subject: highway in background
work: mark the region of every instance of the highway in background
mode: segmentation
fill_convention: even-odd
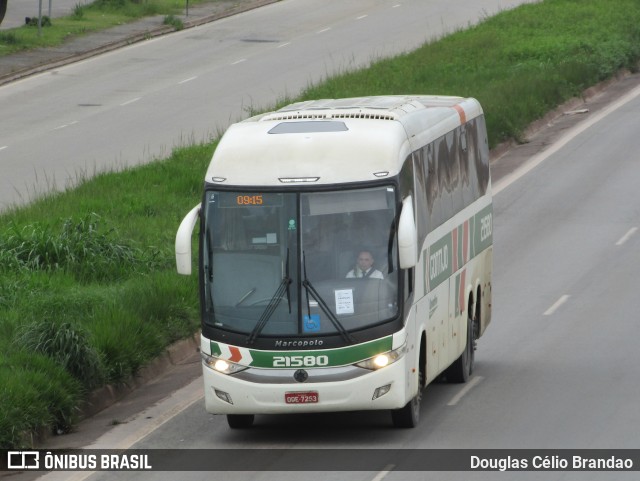
[[[640,165],[639,86],[610,106],[569,130],[561,140],[547,147],[509,175],[494,183],[494,296],[492,324],[478,344],[475,373],[466,385],[437,383],[427,386],[423,397],[420,426],[406,430],[392,428],[389,413],[377,412],[301,415],[257,416],[253,429],[229,430],[225,417],[206,414],[202,398],[202,379],[197,379],[172,397],[107,433],[90,448],[137,448],[228,449],[229,456],[243,457],[242,449],[355,448],[403,449],[415,448],[522,449],[638,449],[639,441],[640,364],[637,281],[640,264]],[[444,480],[495,480],[496,472],[378,472],[364,472],[181,472],[181,480],[310,480],[389,481],[433,479]],[[637,472],[504,473],[505,479],[540,480],[637,480]],[[175,480],[175,473],[119,473],[75,473],[71,479],[65,472],[48,475],[42,481],[80,480]],[[283,456],[295,463],[295,450]]]
[[[525,2],[521,0],[469,0],[458,2],[443,0],[365,0],[353,1],[286,0],[271,5],[195,28],[150,40],[84,61],[0,87],[0,104],[4,120],[0,140],[0,210],[14,203],[25,203],[37,193],[54,188],[61,189],[97,171],[133,165],[169,154],[174,146],[209,139],[230,123],[247,116],[249,109],[267,109],[286,96],[294,96],[311,82],[318,82],[330,74],[366,64],[373,60],[415,48],[427,40],[468,25],[504,8]]]
[[[4,30],[19,27],[25,24],[25,17],[38,17],[40,9],[39,0],[9,0],[5,16],[0,26],[0,30]],[[72,13],[75,6],[87,4],[92,0],[41,0],[42,6],[42,16],[49,16],[49,6],[51,18],[68,15]]]

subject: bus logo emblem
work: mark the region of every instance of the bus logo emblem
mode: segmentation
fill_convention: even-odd
[[[293,376],[296,381],[301,383],[306,381],[308,378],[308,372],[302,369],[300,369],[296,371],[295,372]]]

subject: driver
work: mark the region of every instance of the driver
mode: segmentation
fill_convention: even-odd
[[[370,251],[366,250],[361,250],[358,255],[355,267],[346,274],[346,278],[364,278],[383,279],[383,273],[373,267],[374,262],[374,258]]]

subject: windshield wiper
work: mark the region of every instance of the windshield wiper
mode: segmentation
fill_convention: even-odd
[[[292,281],[289,275],[289,249],[287,249],[287,257],[285,274],[274,294],[254,327],[247,340],[247,344],[253,344],[262,331],[276,309],[286,292],[289,306],[289,312],[291,312],[291,304],[289,286]]]
[[[329,319],[345,341],[352,344],[357,342],[345,328],[329,307],[321,296],[313,286],[307,277],[305,255],[303,251],[303,269],[304,279],[302,283],[306,290],[307,296],[307,308],[309,316],[311,315],[308,294],[310,293],[321,309]]]

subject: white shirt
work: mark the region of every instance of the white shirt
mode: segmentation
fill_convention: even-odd
[[[365,278],[380,279],[384,279],[383,275],[378,269],[371,268],[367,271],[363,271],[359,268],[355,268],[347,273],[346,278]]]

